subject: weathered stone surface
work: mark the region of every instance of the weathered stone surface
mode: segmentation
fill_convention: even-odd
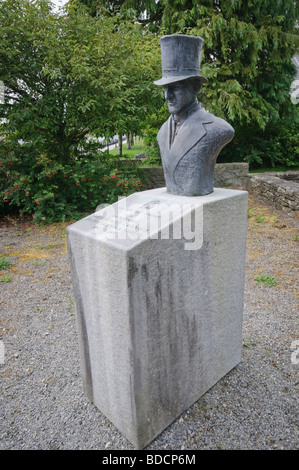
[[[143,448],[240,361],[242,344],[242,323],[247,207],[247,192],[217,189],[208,196],[190,198],[167,194],[165,188],[135,194],[72,225],[68,229],[68,243],[72,269],[82,373],[87,396],[115,425],[137,449]],[[143,220],[159,220],[159,208],[162,212],[167,207],[172,207],[174,223],[163,223],[161,229],[145,230]],[[183,236],[163,238],[171,225],[177,236],[177,227],[192,212],[195,224],[190,231],[183,230]],[[192,247],[191,232],[199,242]],[[119,206],[127,203],[126,216]],[[112,238],[116,232],[120,239]]]
[[[215,167],[214,178],[214,183],[215,187],[222,186],[230,185],[235,186],[246,186],[247,182],[249,166],[248,163],[242,162],[234,162],[230,163],[216,163]]]

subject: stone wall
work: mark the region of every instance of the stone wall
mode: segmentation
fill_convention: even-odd
[[[249,174],[246,188],[250,192],[257,195],[261,199],[276,209],[284,211],[288,216],[299,218],[299,171],[289,171],[291,172],[278,173],[272,173]]]
[[[220,163],[215,165],[214,180],[214,186],[217,187],[242,186],[246,186],[247,182],[248,174],[248,163]],[[142,167],[148,181],[147,185],[147,189],[151,189],[163,187],[165,186],[165,182],[163,170],[162,166],[158,166],[156,167]]]
[[[219,163],[215,165],[214,178],[214,187],[233,186],[246,186],[247,182],[249,167],[248,163],[242,162],[236,162],[232,163]]]
[[[146,181],[147,179],[146,189],[154,189],[159,188],[167,186],[166,185],[164,177],[163,167],[161,166],[158,166],[154,167],[142,167],[142,170],[145,175]]]

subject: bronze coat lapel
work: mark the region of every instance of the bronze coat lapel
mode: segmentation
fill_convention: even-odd
[[[183,122],[172,146],[170,146],[172,135],[172,128],[173,120],[172,115],[164,124],[160,130],[158,136],[158,140],[163,160],[163,164],[168,171],[173,175],[175,168],[183,156],[206,135],[206,130],[203,124],[209,123],[213,122],[213,116],[205,111],[201,107],[201,109],[192,114],[187,120]]]

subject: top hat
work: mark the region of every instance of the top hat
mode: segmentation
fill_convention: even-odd
[[[162,74],[162,78],[154,82],[157,85],[165,85],[190,78],[197,78],[202,84],[209,81],[204,77],[200,76],[200,67],[201,55],[203,43],[203,39],[199,37],[176,34],[173,35],[167,35],[161,38],[160,42],[161,50]]]

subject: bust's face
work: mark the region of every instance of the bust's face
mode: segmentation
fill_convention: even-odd
[[[167,103],[170,114],[175,114],[179,113],[189,106],[196,98],[197,94],[194,90],[193,85],[187,80],[176,82],[166,85],[164,85],[164,89],[165,99]]]

